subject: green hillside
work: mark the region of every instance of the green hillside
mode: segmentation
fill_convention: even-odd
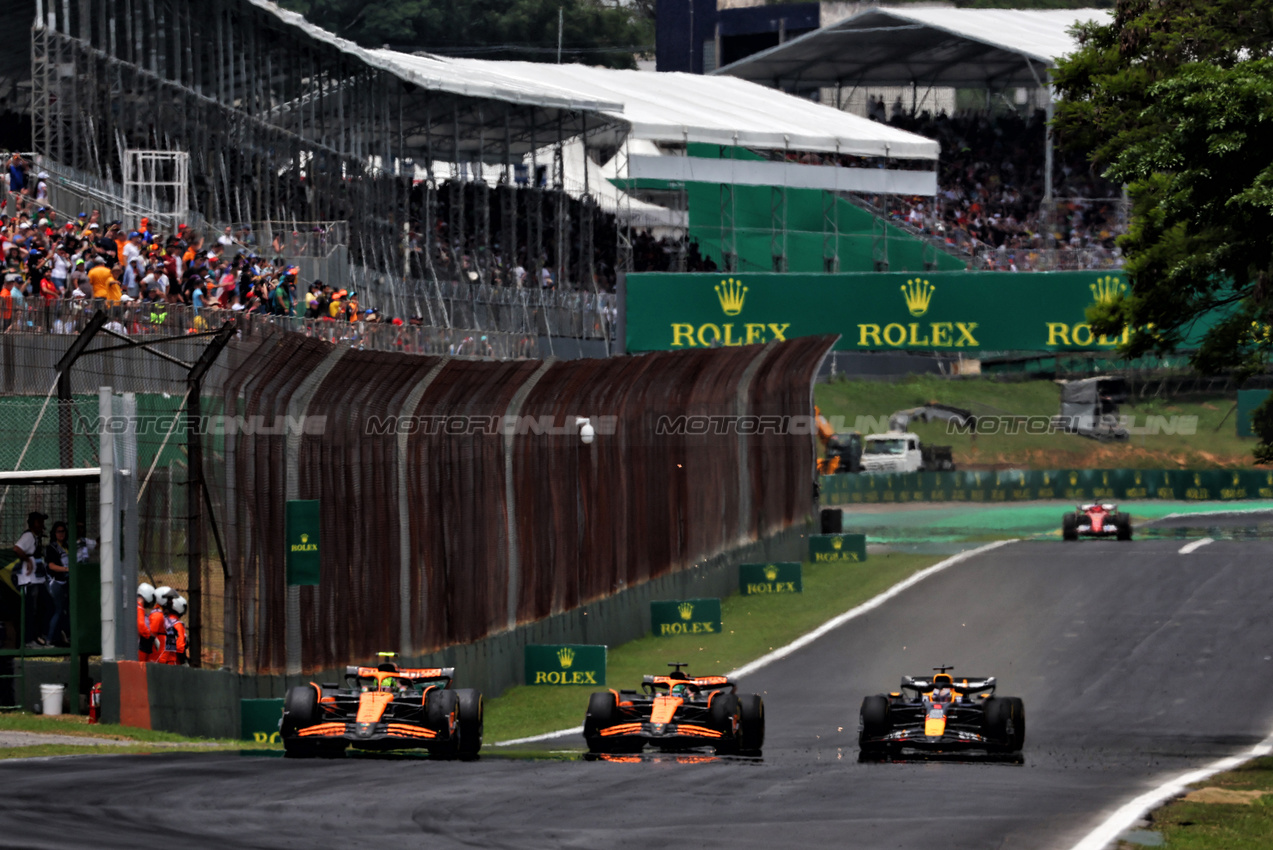
[[[963,469],[1148,468],[1252,467],[1253,438],[1237,438],[1234,408],[1236,394],[1199,395],[1178,400],[1146,399],[1121,407],[1120,414],[1133,416],[1135,427],[1153,426],[1146,417],[1162,417],[1158,434],[1135,434],[1126,442],[1105,443],[1071,434],[951,434],[945,423],[915,424],[912,429],[927,443],[953,446],[956,464]],[[1005,383],[986,378],[949,380],[934,376],[911,376],[900,382],[835,380],[815,387],[815,401],[838,430],[883,430],[892,412],[934,401],[968,409],[978,416],[1053,416],[1059,413],[1059,386],[1048,380]],[[1173,417],[1198,417],[1191,434],[1188,422]],[[1177,428],[1181,433],[1167,433],[1163,425]],[[863,423],[858,417],[874,417]]]

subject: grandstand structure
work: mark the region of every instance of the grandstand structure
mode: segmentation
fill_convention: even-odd
[[[13,51],[0,64],[0,106],[13,118],[0,140],[10,150],[31,150],[40,168],[52,174],[51,200],[65,213],[92,206],[133,221],[145,215],[163,227],[187,221],[214,235],[228,225],[262,253],[286,242],[306,245],[290,254],[309,276],[359,289],[363,302],[446,326],[453,315],[485,312],[446,303],[447,284],[470,283],[474,300],[506,285],[535,292],[517,298],[525,310],[568,307],[563,290],[592,295],[585,308],[604,314],[618,274],[633,269],[746,268],[733,186],[766,186],[771,225],[761,267],[786,267],[787,191],[880,191],[882,179],[915,194],[932,194],[936,145],[919,137],[739,80],[411,55],[353,45],[264,0],[211,0],[200,5],[163,0],[19,0],[3,13],[13,32],[30,28],[31,52]],[[829,269],[852,244],[838,238],[839,204],[824,201],[817,215]],[[715,236],[690,221],[688,184],[711,186]],[[810,152],[832,161],[811,166],[791,159]],[[687,235],[710,243],[697,261]]]
[[[914,120],[922,108],[938,114],[937,103],[954,104],[957,90],[982,92],[986,111],[997,104],[1028,117],[1040,106],[1045,118],[1037,127],[1041,196],[1033,200],[1040,212],[1040,229],[1050,235],[1037,268],[1103,267],[1115,258],[1107,252],[1082,250],[1053,242],[1076,206],[1101,208],[1098,217],[1114,231],[1125,226],[1126,204],[1112,187],[1104,186],[1106,197],[1062,196],[1053,190],[1059,170],[1049,127],[1052,115],[1051,70],[1059,59],[1078,47],[1072,30],[1077,24],[1107,21],[1110,12],[1099,9],[974,9],[943,7],[869,6],[790,40],[718,68],[713,73],[747,80],[804,97],[819,98],[840,108],[867,112],[874,93],[896,97],[892,123],[921,131]],[[878,119],[886,120],[885,102],[880,97]],[[884,199],[882,212],[897,208]]]

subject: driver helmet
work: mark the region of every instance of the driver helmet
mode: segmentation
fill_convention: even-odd
[[[675,684],[670,690],[670,694],[676,696],[687,696],[690,692],[689,686],[685,684]]]
[[[386,691],[395,689],[398,685],[394,677],[386,677],[380,681],[380,689]]]
[[[932,701],[935,703],[948,703],[952,701],[952,690],[948,687],[939,687],[932,692]]]

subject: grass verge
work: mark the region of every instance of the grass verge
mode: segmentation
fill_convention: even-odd
[[[112,745],[39,745],[12,747],[0,747],[0,760],[66,756],[175,753],[240,751],[248,748],[263,749],[262,745],[250,745],[246,742],[227,742],[194,748],[166,747],[140,743],[133,745],[116,746]]]
[[[649,636],[609,649],[607,679],[609,688],[636,688],[644,674],[662,673],[670,661],[689,661],[691,674],[708,675],[725,673],[799,637],[834,616],[869,599],[916,572],[941,560],[940,556],[890,553],[870,556],[866,562],[858,566],[804,565],[802,594],[770,596],[731,596],[722,600],[723,635],[712,636],[683,635],[665,638]],[[486,741],[495,742],[540,734],[581,724],[593,686],[519,686],[486,703]]]
[[[1151,417],[1197,416],[1195,428],[1150,434],[1134,434],[1127,442],[1103,443],[1070,434],[985,433],[977,435],[949,433],[946,422],[915,423],[912,429],[926,443],[951,446],[959,468],[1067,469],[1072,468],[1250,468],[1254,439],[1237,437],[1234,409],[1235,394],[1191,395],[1182,399],[1137,399],[1120,406],[1120,414],[1134,417],[1133,424],[1144,427]],[[860,417],[872,417],[878,426],[886,425],[889,413],[935,401],[968,409],[978,415],[1011,415],[1052,416],[1059,414],[1059,388],[1047,379],[1004,383],[990,378],[951,380],[935,375],[912,375],[896,382],[836,380],[815,385],[815,400],[825,415],[843,417],[839,430],[854,430]]]
[[[1266,850],[1273,845],[1273,756],[1256,759],[1234,770],[1211,777],[1185,796],[1166,805],[1152,813],[1150,829],[1163,835],[1165,846],[1179,850]],[[1120,841],[1120,850],[1142,846]]]
[[[87,717],[74,715],[45,716],[20,712],[0,714],[0,731],[21,731],[47,734],[127,740],[140,742],[189,743],[222,743],[229,745],[245,746],[246,742],[223,739],[195,738],[168,732],[135,728],[113,724],[89,724]],[[115,746],[112,751],[122,749]]]

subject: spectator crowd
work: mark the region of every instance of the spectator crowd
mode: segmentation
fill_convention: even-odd
[[[1065,267],[1109,267],[1121,265],[1121,255],[1113,240],[1122,232],[1120,188],[1097,175],[1082,156],[1055,149],[1053,171],[1053,205],[1044,205],[1045,142],[1046,118],[1041,109],[1025,117],[1015,112],[995,113],[972,111],[909,114],[898,98],[889,113],[882,98],[868,100],[868,117],[940,141],[937,198],[887,198],[874,201],[889,218],[972,258],[975,268],[1014,270]]]

